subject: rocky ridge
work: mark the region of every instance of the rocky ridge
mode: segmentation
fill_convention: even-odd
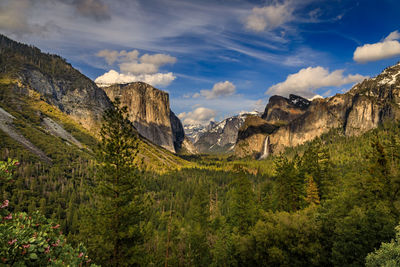
[[[273,131],[265,131],[259,130],[258,134],[262,133],[265,141],[269,135],[269,153],[276,153],[281,152],[285,147],[296,146],[311,140],[333,129],[340,129],[344,135],[350,136],[358,135],[375,128],[386,120],[400,120],[400,64],[397,64],[384,70],[381,74],[376,77],[371,79],[367,79],[356,85],[348,92],[323,99],[316,99],[309,103],[305,102],[293,110],[289,102],[294,103],[291,99],[283,99],[279,96],[272,96],[263,115],[265,123],[275,127]],[[254,130],[257,126],[255,124],[252,130],[242,129],[244,133],[238,137],[235,153],[239,156],[248,156],[259,157],[263,150],[264,146],[261,142],[256,143],[253,139],[255,135]],[[287,112],[279,112],[283,110]]]
[[[219,122],[212,122],[207,126],[203,128],[195,126],[192,127],[195,129],[201,129],[195,133],[194,144],[197,150],[201,153],[224,153],[233,151],[236,141],[238,137],[238,133],[240,128],[243,124],[248,116],[257,116],[262,115],[257,112],[243,112],[241,114],[227,118]],[[185,126],[188,128],[191,126]]]

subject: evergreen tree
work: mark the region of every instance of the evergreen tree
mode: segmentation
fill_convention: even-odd
[[[143,237],[141,229],[141,223],[145,218],[145,208],[141,175],[134,163],[135,158],[138,152],[138,135],[126,114],[126,107],[120,108],[120,103],[118,99],[112,105],[111,109],[107,110],[104,115],[104,121],[101,130],[101,141],[97,155],[98,165],[98,170],[94,192],[93,218],[89,218],[90,225],[87,232],[90,248],[97,257],[97,262],[111,266],[132,266],[141,264],[141,246],[143,242]]]
[[[320,204],[320,200],[319,195],[318,188],[311,175],[307,175],[306,177],[307,177],[306,199],[305,199],[308,204],[312,205],[316,205]]]
[[[229,221],[231,225],[237,228],[239,234],[243,234],[247,233],[249,228],[255,223],[257,210],[255,201],[255,197],[250,180],[245,176],[236,179],[233,183],[234,188],[231,203]]]

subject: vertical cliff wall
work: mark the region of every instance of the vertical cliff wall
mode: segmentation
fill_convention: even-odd
[[[169,97],[168,93],[157,89],[143,82],[136,82],[127,84],[118,84],[103,88],[110,99],[114,101],[116,97],[120,98],[121,104],[127,106],[129,119],[131,120],[140,134],[152,142],[167,149],[172,152],[180,150],[185,137],[184,130],[181,122],[170,109]]]

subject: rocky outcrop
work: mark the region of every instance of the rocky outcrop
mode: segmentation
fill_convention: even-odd
[[[262,117],[264,119],[270,123],[277,124],[286,124],[305,113],[311,102],[307,99],[291,94],[290,93],[289,98],[287,98],[280,96],[273,96],[270,98]]]
[[[251,156],[258,158],[262,156],[263,152],[263,148],[265,143],[266,137],[276,129],[276,126],[269,123],[265,120],[257,116],[248,116],[245,121],[241,128],[239,129],[237,141],[235,148],[235,154],[240,157]]]
[[[169,97],[168,93],[157,89],[143,82],[133,82],[135,83],[123,84],[117,84],[102,88],[113,102],[118,97],[120,100],[122,106],[127,106],[128,110],[128,117],[133,123],[135,127],[141,135],[156,144],[165,148],[170,151],[175,152],[174,143],[174,138],[171,123],[171,114],[169,102]]]
[[[272,153],[282,152],[285,147],[296,146],[311,140],[333,129],[339,129],[347,136],[359,135],[378,126],[386,120],[400,120],[400,63],[384,70],[381,74],[374,78],[366,80],[354,86],[349,92],[324,99],[316,99],[311,102],[302,101],[301,106],[295,107],[292,106],[294,96],[288,99],[278,96],[272,96],[263,116],[266,123],[273,125],[276,127],[273,131],[258,129],[258,131],[269,137],[269,148]],[[243,136],[238,138],[235,152],[237,156],[251,156],[256,157],[264,150],[264,143],[261,144],[261,136],[256,143],[249,130],[244,130]],[[251,149],[243,149],[243,147],[251,147]]]
[[[133,123],[140,134],[152,142],[172,152],[179,152],[190,141],[184,142],[185,134],[184,129],[180,120],[170,109],[169,97],[168,93],[155,88],[148,84],[141,82],[136,82],[127,84],[117,84],[102,88],[113,102],[118,96],[122,105],[128,107],[128,117]]]
[[[177,152],[181,151],[183,147],[190,146],[190,141],[184,142],[185,138],[185,132],[182,124],[179,118],[171,111],[170,112],[170,118],[172,134],[173,142],[175,151]]]
[[[52,76],[46,74],[37,69],[29,67],[20,72],[20,77],[23,85],[40,93],[43,98],[49,103],[57,107],[63,112],[69,115],[87,129],[96,133],[99,131],[104,110],[110,107],[110,103],[109,99],[103,91],[95,85],[92,81],[76,71],[77,76],[75,80],[67,77],[59,78]]]
[[[75,69],[63,59],[58,56],[43,53],[37,48],[16,42],[0,34],[0,72],[1,78],[12,80],[15,84],[13,88],[16,94],[24,94],[28,95],[30,90],[34,90],[40,94],[41,99],[55,106],[78,122],[87,129],[93,132],[98,132],[104,110],[110,107],[110,102],[104,91],[97,87],[95,83]]]

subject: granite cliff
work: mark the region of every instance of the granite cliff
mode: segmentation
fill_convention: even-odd
[[[132,85],[120,85],[112,86],[116,91],[109,96],[91,80],[74,68],[62,58],[56,55],[42,53],[38,48],[13,41],[5,36],[0,35],[0,106],[9,111],[16,107],[21,114],[31,112],[23,109],[27,106],[32,107],[36,115],[24,114],[28,118],[32,116],[41,118],[39,123],[42,130],[59,137],[79,147],[84,147],[72,134],[64,129],[62,123],[55,121],[56,117],[60,117],[60,112],[68,117],[67,123],[75,123],[90,135],[98,136],[104,111],[111,106],[111,100],[115,94],[124,92],[123,104],[127,105],[131,112],[130,116],[140,134],[148,139],[143,142],[146,149],[151,147],[154,153],[166,154],[162,151],[157,151],[149,141],[161,146],[173,152],[187,146],[186,151],[191,151],[190,142],[186,141],[182,124],[176,116],[170,111],[168,94],[143,83],[136,83]],[[27,142],[21,142],[22,138],[18,138],[21,144],[33,151],[39,151]],[[123,89],[127,86],[137,88],[131,92]],[[9,127],[9,132],[15,129]],[[18,135],[13,133],[13,137]]]
[[[102,116],[104,110],[110,107],[110,101],[102,89],[97,87],[95,83],[75,69],[63,59],[57,55],[44,54],[37,48],[16,42],[0,34],[0,70],[1,76],[5,77],[14,83],[14,93],[28,95],[33,91],[39,93],[41,98],[48,103],[55,106],[78,122],[87,129],[94,132],[98,132]]]
[[[120,100],[122,105],[127,106],[129,119],[132,121],[135,127],[141,135],[156,144],[163,147],[171,152],[175,152],[181,150],[185,135],[182,124],[175,114],[170,110],[169,97],[168,93],[157,89],[143,82],[136,82],[127,84],[117,84],[102,88],[113,102],[117,96]]]
[[[311,140],[333,129],[340,129],[345,136],[359,135],[378,126],[386,120],[400,120],[400,63],[384,70],[381,74],[374,78],[365,80],[354,86],[349,92],[322,99],[316,99],[310,102],[302,98],[291,95],[289,99],[278,96],[271,97],[263,116],[263,123],[258,122],[255,124],[250,121],[246,123],[252,127],[241,128],[234,153],[241,157],[246,156],[261,157],[265,150],[268,154],[281,152],[285,147],[296,146]],[[260,125],[270,125],[267,130],[259,129]],[[263,137],[264,141],[255,142],[256,135],[260,141]]]

